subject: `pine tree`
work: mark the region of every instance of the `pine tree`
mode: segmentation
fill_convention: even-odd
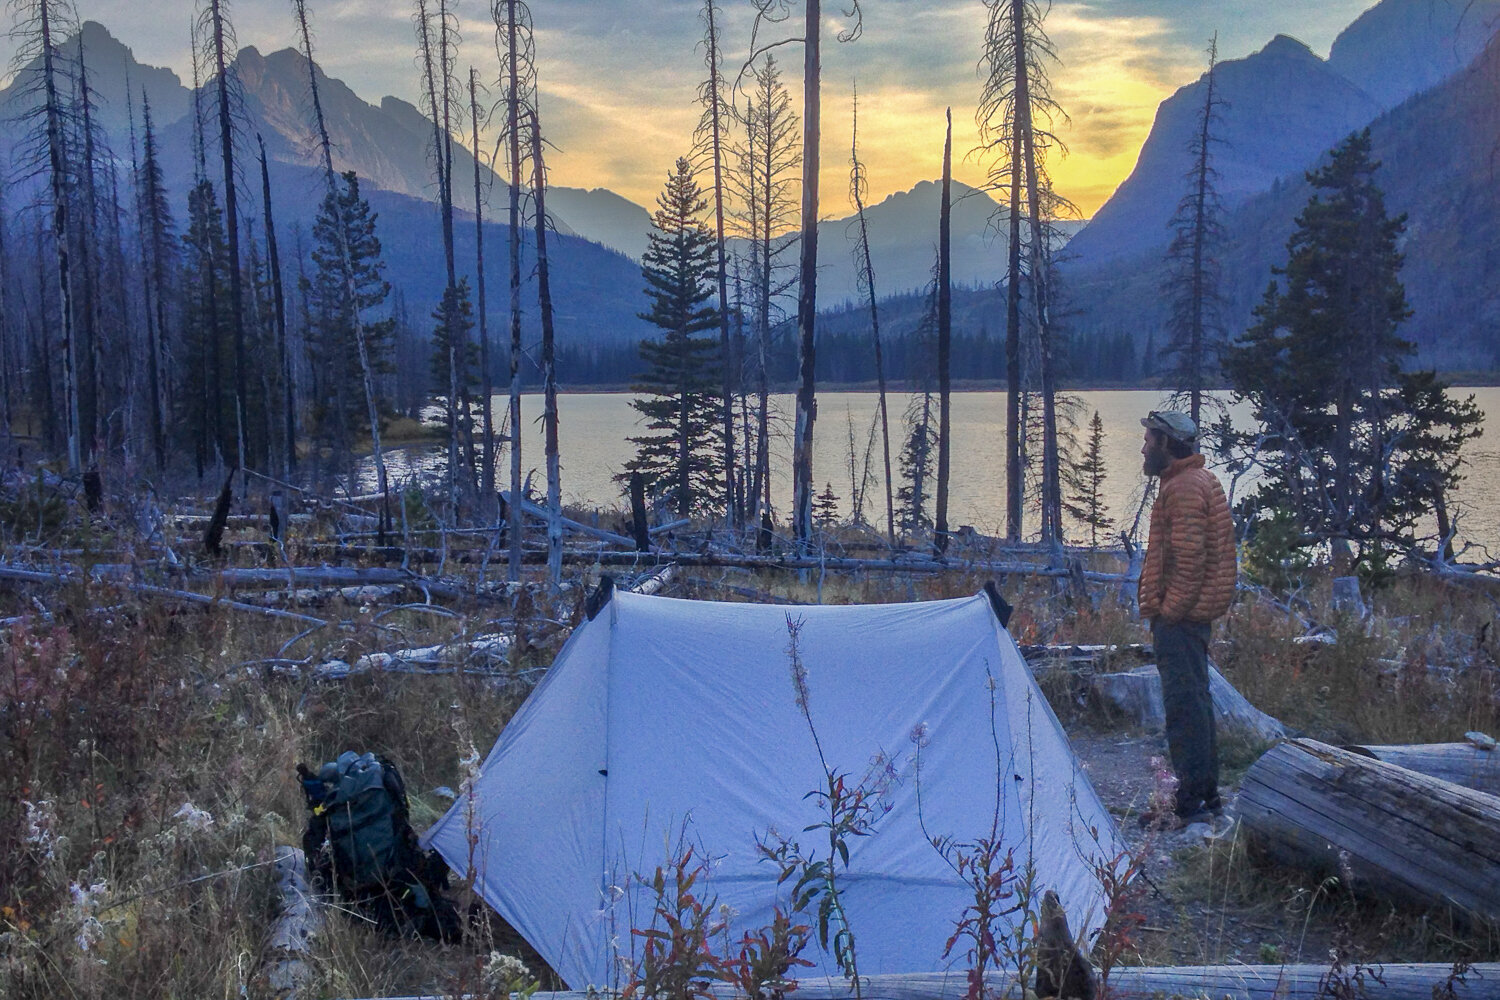
[[[904,415],[905,435],[899,459],[901,484],[896,493],[896,517],[899,531],[906,536],[929,529],[934,525],[928,507],[932,500],[932,480],[936,470],[938,431],[934,383],[936,379],[936,334],[938,299],[936,266],[929,290],[924,313],[910,340],[912,350],[911,371],[916,387]]]
[[[836,525],[839,520],[839,499],[832,489],[831,482],[825,482],[825,489],[815,497],[812,505],[814,522],[818,527],[826,529]]]
[[[679,158],[660,197],[642,267],[651,308],[640,316],[665,331],[663,339],[641,341],[640,352],[649,369],[633,391],[648,394],[630,404],[646,418],[647,434],[629,439],[637,446],[637,456],[626,465],[626,472],[641,471],[649,490],[666,498],[681,516],[715,509],[723,491],[719,487],[723,473],[718,426],[721,409],[720,345],[713,339],[693,335],[717,328],[720,316],[710,301],[714,294],[715,238],[701,218],[707,207],[686,158]]]
[[[431,316],[435,323],[432,336],[433,349],[431,357],[433,390],[439,395],[446,395],[455,384],[460,389],[459,399],[463,400],[478,381],[478,359],[470,343],[470,335],[476,323],[471,300],[468,279],[465,275],[456,285],[445,289],[441,302]],[[472,437],[474,418],[471,407],[445,408],[445,414],[454,413],[459,423],[457,439],[467,441]],[[450,365],[457,365],[456,375],[450,373]],[[450,346],[449,336],[455,338]]]
[[[1260,513],[1288,510],[1309,541],[1332,541],[1336,563],[1346,570],[1351,541],[1373,556],[1388,544],[1410,544],[1418,513],[1441,505],[1456,479],[1462,444],[1478,432],[1473,405],[1438,399],[1446,387],[1429,372],[1402,372],[1414,348],[1397,333],[1409,313],[1399,274],[1402,258],[1397,248],[1406,220],[1387,216],[1366,129],[1351,136],[1332,151],[1328,164],[1307,176],[1316,191],[1300,215],[1288,245],[1288,259],[1268,288],[1250,327],[1226,354],[1225,369],[1238,398],[1249,400],[1261,429],[1238,437],[1242,441],[1258,439],[1267,456],[1267,475],[1249,505]]]
[[[1065,469],[1066,486],[1069,491],[1065,500],[1064,511],[1087,530],[1090,548],[1098,548],[1100,534],[1109,532],[1115,526],[1106,505],[1104,486],[1106,471],[1103,455],[1104,430],[1100,413],[1096,410],[1090,423],[1088,440],[1081,457],[1076,461],[1067,463]]]
[[[336,197],[326,194],[313,228],[314,245],[311,254],[315,269],[312,277],[301,280],[308,295],[311,323],[306,338],[310,354],[317,359],[319,393],[313,407],[314,426],[310,429],[322,443],[332,445],[338,454],[346,454],[359,430],[369,431],[368,410],[361,389],[362,371],[358,333],[362,333],[372,370],[388,371],[394,324],[390,315],[374,316],[389,295],[390,285],[385,279],[381,243],[375,231],[376,216],[360,192],[358,177],[351,171],[343,174],[343,189]],[[343,248],[347,250],[354,281],[345,280]]]

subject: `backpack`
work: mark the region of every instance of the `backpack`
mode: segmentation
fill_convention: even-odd
[[[423,934],[455,941],[459,930],[450,902],[438,894],[447,884],[447,869],[439,857],[422,851],[409,821],[409,807],[404,782],[395,764],[372,753],[343,752],[335,761],[323,764],[315,774],[299,763],[298,771],[311,813],[303,840],[309,870],[335,886],[347,901],[373,905],[381,925],[411,924]]]

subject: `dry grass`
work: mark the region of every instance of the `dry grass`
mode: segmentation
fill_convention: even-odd
[[[181,608],[96,587],[49,594],[55,620],[37,614],[0,636],[0,997],[146,998],[257,995],[262,941],[272,905],[268,865],[277,844],[299,842],[305,809],[292,766],[329,759],[346,748],[373,750],[399,762],[412,795],[414,822],[420,829],[447,807],[431,788],[459,785],[460,759],[477,741],[483,751],[515,710],[527,687],[462,676],[368,675],[333,684],[294,679],[255,665],[275,655],[300,626],[221,609]],[[1453,739],[1467,729],[1498,730],[1493,647],[1479,640],[1496,609],[1487,596],[1401,579],[1377,598],[1375,626],[1337,620],[1339,640],[1331,646],[1295,646],[1303,627],[1269,603],[1243,599],[1219,630],[1215,654],[1225,673],[1256,705],[1314,736],[1341,741]],[[1249,864],[1240,845],[1226,845],[1185,858],[1173,890],[1208,912],[1278,913],[1265,944],[1281,956],[1293,955],[1291,931],[1342,919],[1406,957],[1462,957],[1496,947],[1427,921],[1389,931],[1385,913]],[[449,947],[379,938],[354,921],[334,920],[318,942],[316,992],[327,996],[483,990],[489,953],[525,951],[506,929],[485,920],[467,945]],[[1011,629],[1020,642],[1128,643],[1148,638],[1110,592],[1074,601],[1050,581],[1012,579],[1002,586],[1016,610]],[[985,579],[969,573],[837,575],[809,571],[726,575],[725,580],[774,598],[832,603],[926,600],[974,594]],[[376,620],[369,610],[337,606],[318,612],[349,624],[302,638],[290,655],[350,659],[368,650],[433,643],[453,633],[454,622],[415,610]],[[1199,913],[1185,908],[1159,958],[1220,953]],[[568,621],[577,610],[568,603],[514,610],[523,619]],[[557,648],[552,638],[528,648],[520,668],[547,664]],[[0,616],[32,613],[28,595],[6,592]],[[96,526],[75,523],[66,538],[92,546],[101,539]],[[1228,771],[1247,765],[1258,747],[1235,750]],[[1306,614],[1334,621],[1315,599]],[[497,609],[467,609],[477,625]],[[1067,691],[1058,691],[1059,710],[1071,710]]]

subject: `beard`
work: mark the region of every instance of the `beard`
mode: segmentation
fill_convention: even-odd
[[[1148,451],[1143,458],[1143,473],[1148,476],[1158,476],[1171,465],[1171,457],[1165,448],[1157,447]]]

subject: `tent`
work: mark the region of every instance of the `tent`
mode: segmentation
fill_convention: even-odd
[[[761,859],[757,843],[778,836],[800,842],[805,854],[827,857],[827,834],[806,828],[823,818],[813,791],[827,787],[827,767],[865,785],[875,805],[871,835],[851,838],[847,872],[840,866],[842,897],[862,975],[963,970],[963,945],[942,953],[973,893],[931,842],[936,836],[961,844],[998,832],[1022,869],[1031,862],[1036,890],[1056,889],[1077,932],[1095,932],[1103,921],[1101,892],[1090,864],[1108,864],[1122,853],[1118,832],[1073,755],[1068,740],[985,594],[963,599],[878,605],[800,607],[695,601],[618,593],[571,637],[451,809],[422,837],[462,876],[473,866],[477,892],[576,990],[622,986],[641,941],[630,929],[650,927],[655,897],[642,881],[688,846],[709,865],[693,891],[717,899],[731,938],[770,924],[775,905],[787,909],[792,880],[778,887],[776,865]],[[814,937],[804,954],[816,966],[802,975],[839,974]],[[800,697],[791,665],[789,621],[796,623],[806,697]]]

